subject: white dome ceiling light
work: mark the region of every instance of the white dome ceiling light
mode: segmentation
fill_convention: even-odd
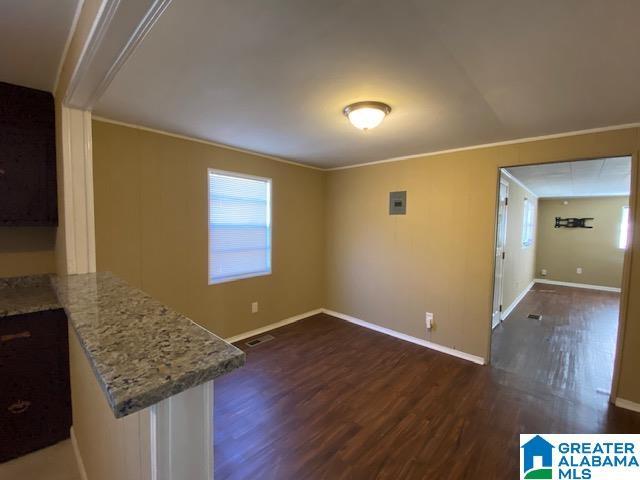
[[[391,111],[391,107],[385,103],[373,101],[364,101],[351,104],[344,108],[343,113],[356,128],[366,131],[373,128],[377,127]]]

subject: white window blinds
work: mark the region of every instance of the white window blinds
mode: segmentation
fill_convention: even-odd
[[[212,170],[208,171],[209,198],[209,283],[212,284],[271,273],[271,180]]]

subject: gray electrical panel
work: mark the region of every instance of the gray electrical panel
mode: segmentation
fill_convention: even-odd
[[[406,191],[398,191],[394,192],[390,192],[389,197],[389,215],[402,215],[406,214]]]

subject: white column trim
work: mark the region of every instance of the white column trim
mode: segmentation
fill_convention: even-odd
[[[213,380],[205,383],[168,398],[150,407],[150,446],[151,480],[213,480]]]
[[[95,232],[93,186],[91,112],[61,106],[62,154],[62,177],[63,189],[61,225],[64,232],[64,245],[66,261],[66,274],[95,272],[96,268],[95,245]]]

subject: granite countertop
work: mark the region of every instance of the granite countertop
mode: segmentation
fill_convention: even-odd
[[[111,273],[95,273],[56,277],[52,277],[52,283],[83,348],[101,387],[116,418],[124,417],[183,391],[216,378],[242,366],[246,360],[244,352],[221,339],[182,315],[170,309],[139,290],[131,287]]]
[[[52,288],[49,275],[33,275],[31,276],[0,278],[0,318],[9,316],[62,308]]]

